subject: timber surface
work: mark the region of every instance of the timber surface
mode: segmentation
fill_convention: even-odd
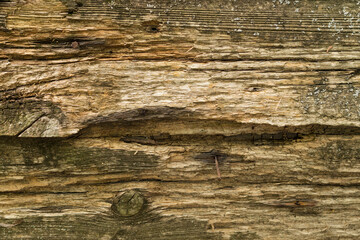
[[[306,0],[171,1],[71,0],[0,0],[0,239],[282,239],[360,239],[360,234],[360,1]],[[137,215],[124,217],[113,212],[114,197],[129,190],[141,193],[146,202]],[[217,174],[215,157],[218,161],[221,178]]]

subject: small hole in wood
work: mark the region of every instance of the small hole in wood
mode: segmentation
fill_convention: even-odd
[[[158,32],[159,31],[157,27],[152,27],[151,30],[153,32]]]
[[[258,92],[262,90],[260,87],[251,87],[247,90],[250,92]]]
[[[144,26],[146,30],[146,31],[154,33],[159,32],[160,32],[161,28],[161,23],[159,21],[155,20],[149,20],[151,21],[146,21],[142,22],[142,26]]]

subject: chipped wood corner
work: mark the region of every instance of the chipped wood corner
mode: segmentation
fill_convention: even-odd
[[[145,239],[359,239],[360,185],[360,30],[359,1],[267,0],[210,1],[68,0],[0,0],[0,239],[94,239],[98,240]]]

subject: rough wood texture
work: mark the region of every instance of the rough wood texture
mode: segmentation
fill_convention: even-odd
[[[360,85],[360,1],[304,0],[163,1],[79,0],[0,0],[0,203],[0,239],[281,239],[360,239],[360,234]]]

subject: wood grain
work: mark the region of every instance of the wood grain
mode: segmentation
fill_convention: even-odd
[[[4,0],[0,5],[0,239],[293,239],[358,239],[360,235],[359,215],[360,157],[360,28],[359,1],[307,0],[221,0],[134,1],[118,0]],[[130,210],[135,193],[144,198],[143,207]],[[116,212],[116,203],[127,204],[120,206],[128,216]],[[133,194],[126,201],[115,200],[129,192]],[[218,174],[214,158],[218,161]]]
[[[20,135],[31,137],[60,137],[72,135],[86,126],[87,121],[114,113],[151,107],[171,107],[182,108],[202,119],[232,120],[243,123],[271,124],[276,126],[311,124],[339,125],[359,125],[359,30],[358,1],[349,1],[345,4],[334,1],[288,1],[188,2],[184,5],[161,1],[152,3],[117,1],[108,2],[96,1],[46,1],[38,0],[12,4],[5,2],[6,30],[0,34],[1,51],[1,108],[7,112],[1,121],[5,122],[2,135],[15,135],[30,124],[35,124]],[[20,110],[11,108],[11,101],[24,101],[24,109]],[[59,110],[55,117],[51,110],[42,110],[44,104],[52,104]],[[43,118],[34,123],[35,118],[44,114]]]

